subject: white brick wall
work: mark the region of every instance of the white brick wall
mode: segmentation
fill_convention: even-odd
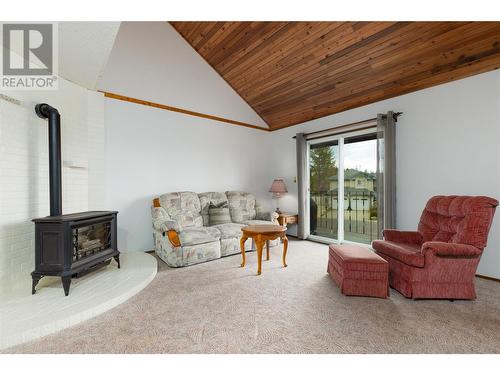
[[[104,103],[103,95],[101,93],[88,91],[88,131],[87,135],[88,142],[87,146],[88,150],[88,210],[102,210],[105,205],[105,149]]]
[[[31,283],[30,273],[34,267],[34,226],[30,219],[49,214],[48,160],[48,148],[47,121],[37,118],[34,112],[34,105],[39,102],[46,102],[60,110],[62,125],[62,159],[74,162],[83,169],[63,168],[63,213],[103,209],[105,204],[104,171],[104,100],[102,94],[90,91],[60,78],[58,91],[18,92],[0,92],[6,95],[21,100],[22,104],[16,105],[0,99],[0,293],[4,294],[16,289],[22,288],[29,292]]]

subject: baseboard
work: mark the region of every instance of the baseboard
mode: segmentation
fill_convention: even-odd
[[[500,279],[488,276],[487,276],[476,274],[475,276],[479,278],[480,278],[492,281],[499,282],[500,282]]]

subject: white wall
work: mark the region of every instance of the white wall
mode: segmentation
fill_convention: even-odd
[[[108,99],[106,103],[106,146],[107,208],[120,211],[118,222],[118,243],[120,250],[149,250],[153,249],[150,208],[152,198],[166,192],[187,190],[196,192],[238,190],[250,191],[265,200],[263,204],[270,204],[271,200],[267,191],[273,179],[268,175],[267,161],[269,133],[144,106]],[[101,90],[267,127],[256,113],[178,33],[168,22],[122,22],[104,74],[98,86]]]
[[[59,65],[59,75],[67,80],[92,90],[96,89],[98,81],[102,75],[112,49],[121,22],[58,22],[59,47],[58,51]]]
[[[297,212],[297,186],[293,181],[296,171],[295,140],[291,137],[299,132],[309,132],[375,117],[377,113],[381,113],[391,110],[404,112],[397,124],[397,222],[400,229],[415,229],[425,203],[430,196],[438,194],[454,194],[487,195],[500,200],[500,71],[493,71],[376,103],[281,130],[271,133],[273,147],[269,165],[271,175],[279,175],[285,177],[290,193],[282,201],[281,205],[284,210]],[[491,228],[488,245],[481,260],[478,273],[500,279],[500,209]]]
[[[36,217],[40,217],[49,215],[48,146],[47,121],[38,118],[33,111],[35,103],[46,102],[58,109],[61,113],[62,153],[63,160],[73,161],[86,169],[75,169],[63,168],[63,213],[69,213],[104,208],[104,102],[102,94],[88,90],[60,78],[58,91],[25,91],[19,92],[5,91],[1,93],[22,101],[22,105],[12,104],[0,98],[0,294],[21,288],[29,292],[31,284],[30,274],[34,267],[34,224],[30,221]]]
[[[193,191],[199,193],[209,191],[243,190],[253,193],[265,205],[270,205],[271,201],[268,191],[272,179],[268,173],[268,145],[271,137],[267,132],[218,122],[126,102],[106,98],[105,105],[106,143],[106,172],[107,204],[108,208],[118,210],[118,246],[121,251],[152,250],[153,244],[150,208],[152,199],[161,194],[174,191]]]
[[[168,22],[122,22],[106,68],[98,86],[101,90],[203,113],[266,127],[265,123],[257,114],[228,84],[175,30]]]

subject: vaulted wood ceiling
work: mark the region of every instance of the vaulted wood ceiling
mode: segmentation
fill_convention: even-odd
[[[212,66],[267,123],[274,130],[428,87],[499,68],[500,64],[500,22],[170,22],[173,26],[198,53]]]

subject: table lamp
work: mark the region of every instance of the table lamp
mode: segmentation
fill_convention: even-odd
[[[275,178],[269,190],[269,192],[273,193],[273,198],[277,199],[277,206],[276,211],[278,214],[282,214],[279,208],[279,200],[283,194],[287,193],[288,192],[285,184],[283,179],[281,178],[277,178],[276,180]]]

